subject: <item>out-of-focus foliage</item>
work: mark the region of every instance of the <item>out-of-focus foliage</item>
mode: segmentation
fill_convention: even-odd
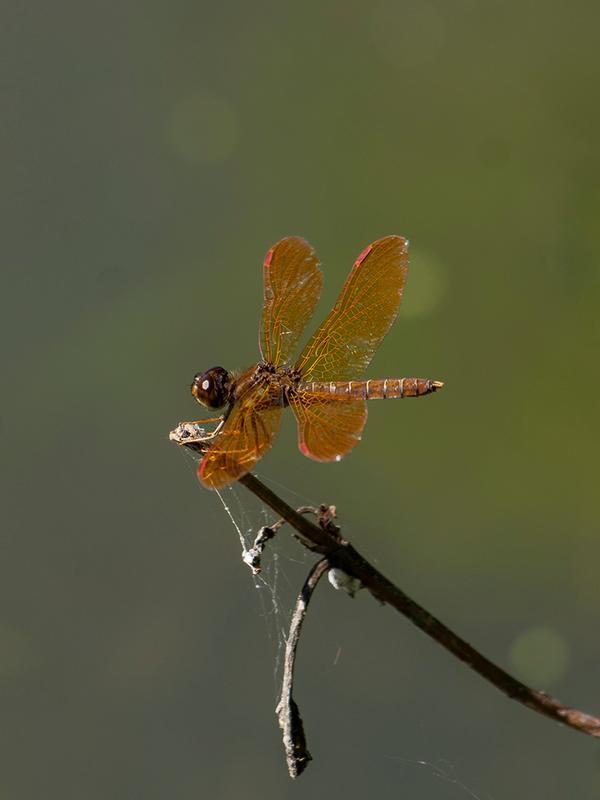
[[[600,789],[599,747],[512,704],[364,595],[352,602],[323,587],[313,601],[299,666],[298,694],[316,762],[296,786],[287,783],[275,719],[272,651],[233,528],[214,495],[202,490],[166,434],[179,420],[198,416],[188,388],[194,372],[217,364],[240,369],[256,359],[262,256],[278,237],[300,233],[319,249],[326,278],[320,317],[328,310],[355,257],[368,242],[391,232],[410,237],[413,255],[402,313],[372,365],[372,377],[415,375],[445,380],[444,392],[418,401],[372,405],[363,443],[340,465],[317,465],[298,454],[290,421],[258,474],[284,484],[288,500],[336,503],[345,534],[404,588],[502,665],[564,700],[598,713],[600,546],[597,452],[600,330],[600,203],[599,8],[595,2],[380,2],[78,3],[37,1],[6,6],[2,24],[2,366],[3,495],[0,666],[3,718],[1,798],[276,798],[310,796],[445,798],[596,798]],[[303,576],[301,568],[287,589],[291,598]]]

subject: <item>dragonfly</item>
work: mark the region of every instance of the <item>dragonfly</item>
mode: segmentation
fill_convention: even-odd
[[[239,374],[217,366],[195,375],[190,389],[197,402],[210,409],[225,409],[219,416],[180,425],[170,436],[180,444],[190,444],[190,430],[200,431],[194,441],[201,443],[202,457],[197,468],[200,482],[209,489],[221,489],[247,474],[272,446],[280,426],[283,409],[290,406],[297,423],[299,450],[306,456],[320,462],[337,462],[358,444],[367,420],[367,400],[419,397],[433,393],[444,385],[441,381],[409,377],[364,379],[365,371],[397,315],[406,280],[408,265],[408,240],[395,234],[373,242],[359,254],[334,306],[294,362],[291,358],[319,299],[323,278],[315,250],[303,237],[284,237],[267,252],[263,267],[263,306],[259,329],[260,360]],[[216,422],[216,427],[206,435],[200,426]]]

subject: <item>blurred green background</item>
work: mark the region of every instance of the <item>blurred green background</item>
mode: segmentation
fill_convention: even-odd
[[[412,263],[401,315],[371,366],[371,377],[417,375],[446,381],[443,393],[416,402],[372,404],[364,442],[340,465],[316,465],[296,451],[292,419],[256,472],[293,503],[335,503],[345,535],[397,583],[500,665],[571,704],[600,714],[598,451],[600,202],[599,5],[592,2],[355,2],[44,2],[4,5],[2,28],[2,429],[3,449],[0,635],[1,747],[0,798],[146,799],[343,797],[596,799],[600,794],[600,745],[513,704],[388,609],[361,593],[353,602],[323,583],[313,601],[301,647],[297,691],[315,761],[296,784],[287,779],[275,716],[277,635],[310,561],[283,534],[265,575],[281,599],[273,607],[269,589],[256,590],[240,557],[238,537],[217,496],[198,487],[189,461],[166,437],[178,421],[199,415],[188,389],[193,373],[213,365],[244,368],[256,360],[262,257],[283,235],[302,234],[318,249],[326,281],[318,317],[327,312],[359,250],[383,234],[400,233],[411,238]],[[224,496],[242,527],[268,518],[240,486]]]

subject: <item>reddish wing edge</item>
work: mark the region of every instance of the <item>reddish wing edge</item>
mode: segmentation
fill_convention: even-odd
[[[396,317],[408,268],[408,241],[398,236],[388,236],[373,243],[363,250],[357,259],[331,312],[305,347],[296,364],[304,381],[359,379]],[[286,363],[316,305],[320,292],[322,278],[315,252],[308,243],[296,236],[279,241],[268,253],[264,263],[264,302],[259,339],[263,360],[278,366]],[[272,445],[280,424],[282,406],[273,404],[268,384],[257,384],[236,401],[221,431],[202,459],[197,472],[201,481],[208,488],[217,489],[226,486],[246,474]],[[298,444],[302,454],[319,461],[338,461],[358,443],[367,418],[367,405],[363,399],[331,396],[299,390],[290,395],[289,402],[298,424]]]
[[[332,310],[303,350],[295,366],[301,372],[303,380],[349,380],[361,377],[397,315],[408,268],[408,241],[401,236],[388,236],[376,241],[363,250],[357,259]]]
[[[298,447],[303,454],[315,460],[325,462],[337,461],[350,452],[359,441],[367,419],[367,403],[361,399],[336,396],[317,395],[307,391],[297,391],[290,399],[290,406],[296,418],[298,430]]]
[[[268,252],[264,262],[263,273],[264,300],[259,333],[259,346],[263,361],[280,366],[287,362],[291,356],[306,325],[313,313],[321,291],[322,277],[317,256],[311,245],[300,237],[288,237],[276,243]]]

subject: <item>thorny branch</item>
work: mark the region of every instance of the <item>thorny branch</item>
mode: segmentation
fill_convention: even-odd
[[[566,706],[548,694],[528,687],[488,659],[408,596],[368,562],[341,535],[329,516],[324,512],[317,525],[295,510],[252,474],[247,474],[238,481],[266,504],[283,520],[294,528],[296,537],[309,549],[324,556],[311,571],[300,596],[293,616],[290,634],[293,649],[288,658],[289,642],[286,651],[286,666],[282,699],[287,696],[289,719],[282,722],[282,703],[278,707],[278,714],[284,734],[284,742],[291,777],[296,777],[306,766],[310,757],[307,749],[298,709],[291,697],[293,662],[301,626],[311,594],[318,580],[326,569],[338,569],[360,582],[377,600],[394,608],[441,645],[510,698],[543,715],[590,736],[600,738],[600,719],[577,709]],[[203,447],[197,443],[179,440],[179,444],[201,452]],[[300,756],[300,761],[289,760],[289,752]]]

